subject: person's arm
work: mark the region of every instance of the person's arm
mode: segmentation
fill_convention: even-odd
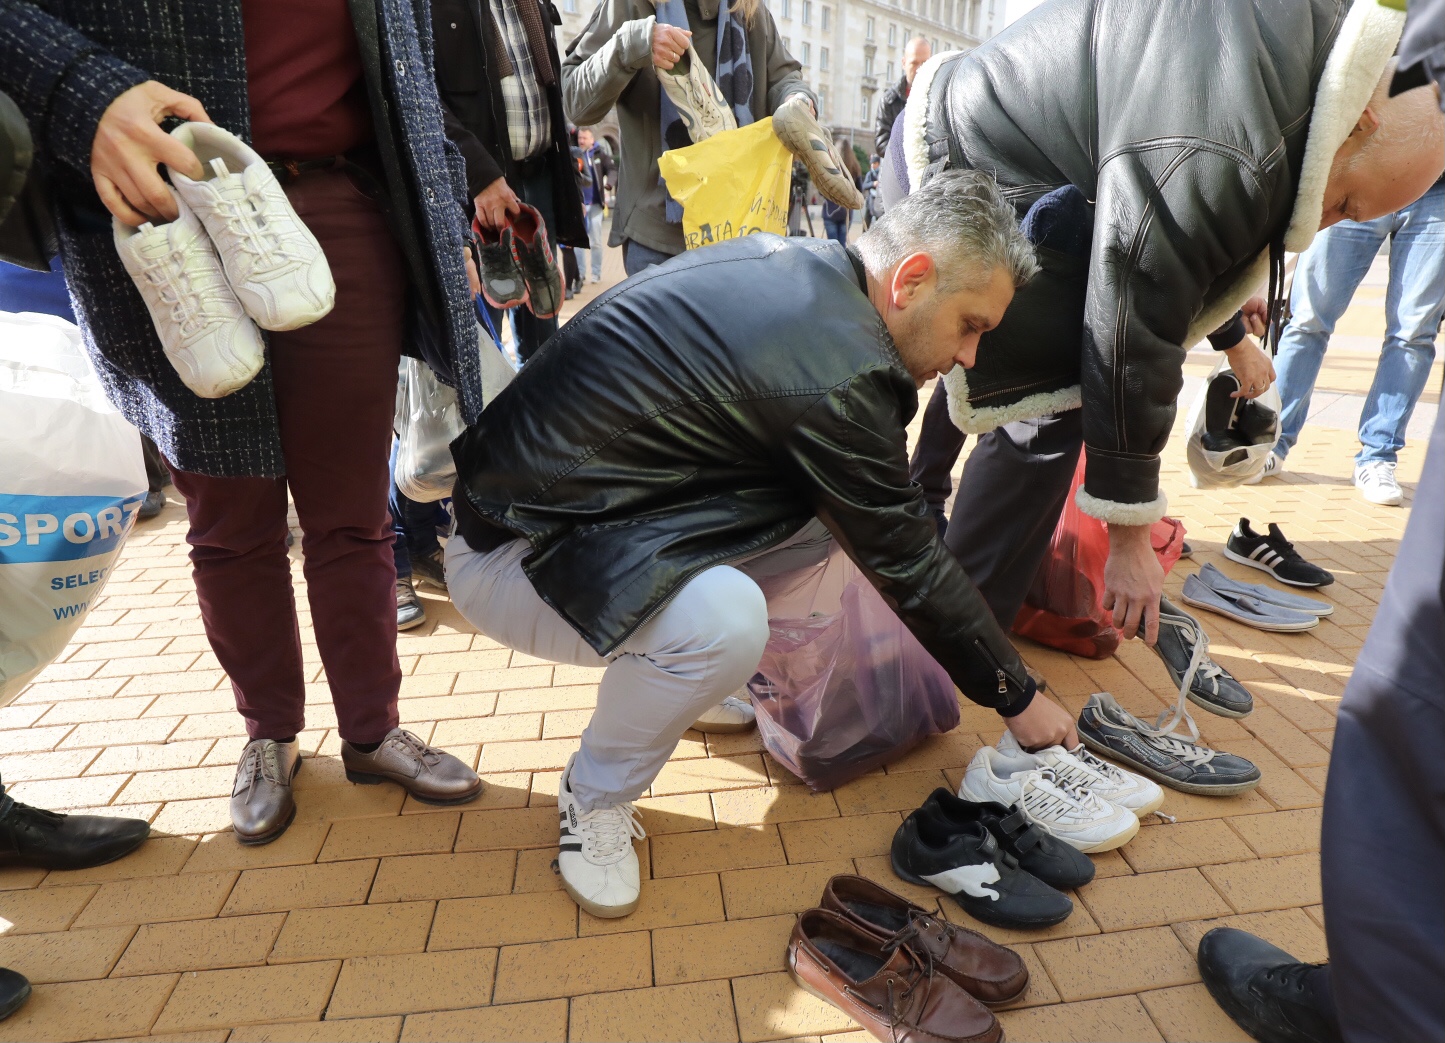
[[[788,98],[795,94],[802,94],[812,102],[814,112],[817,113],[817,98],[802,77],[801,64],[786,49],[769,8],[764,4],[758,8],[755,17],[766,19],[765,34],[767,49],[765,60],[767,91],[766,100],[767,114],[772,114]],[[759,64],[755,56],[754,61],[755,67]]]
[[[654,16],[638,19],[631,16],[631,0],[600,0],[581,33],[569,48],[562,62],[562,85],[565,109],[572,122],[580,126],[600,122],[616,103],[636,74],[652,64]]]
[[[884,156],[891,137],[892,127],[897,115],[891,103],[893,95],[891,86],[878,107],[875,130],[875,153],[880,156]]]

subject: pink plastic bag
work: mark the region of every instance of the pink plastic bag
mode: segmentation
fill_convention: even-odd
[[[949,731],[960,722],[956,689],[944,669],[928,654],[844,553],[835,548],[828,559],[814,568],[762,583],[769,602],[770,635],[758,672],[749,685],[763,743],[775,758],[816,791],[828,790],[902,756],[929,735]]]

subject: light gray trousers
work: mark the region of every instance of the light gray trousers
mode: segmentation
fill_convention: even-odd
[[[570,777],[572,792],[584,810],[636,799],[648,789],[685,732],[701,714],[741,688],[756,671],[768,636],[768,606],[756,580],[811,566],[828,555],[832,537],[815,519],[785,542],[747,560],[708,569],[686,583],[666,606],[607,657],[599,656],[569,624],[542,600],[520,566],[530,544],[519,539],[480,555],[458,537],[446,542],[446,575],[452,603],[480,633],[511,648],[555,662],[606,667],[593,716],[583,735]]]

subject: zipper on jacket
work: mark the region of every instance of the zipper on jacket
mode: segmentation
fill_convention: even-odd
[[[1009,691],[1009,683],[1011,682],[1021,690],[1027,687],[1020,683],[1006,672],[983,639],[979,638],[974,641],[975,647],[983,658],[994,670],[998,683],[997,691],[999,695],[1007,695]]]

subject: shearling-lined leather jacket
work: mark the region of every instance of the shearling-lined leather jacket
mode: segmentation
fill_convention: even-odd
[[[1035,688],[985,602],[938,536],[919,487],[909,482],[904,427],[917,409],[917,391],[867,293],[861,265],[838,244],[760,234],[695,250],[629,279],[596,300],[560,330],[452,447],[459,473],[455,493],[459,533],[480,552],[521,536],[533,545],[523,567],[540,595],[601,654],[611,652],[696,574],[771,547],[817,516],[968,698],[987,706],[1020,710]]]
[[[903,125],[910,181],[915,187],[947,165],[992,172],[1021,215],[1043,194],[1072,183],[1095,205],[1093,242],[1083,299],[1082,337],[991,351],[988,335],[980,345],[979,367],[947,377],[952,416],[964,430],[983,431],[1016,419],[1082,406],[1088,472],[1079,503],[1089,514],[1119,524],[1148,524],[1166,510],[1159,488],[1159,457],[1172,427],[1186,348],[1226,322],[1247,296],[1265,283],[1271,259],[1306,246],[1318,226],[1324,185],[1334,152],[1361,113],[1398,37],[1403,16],[1370,0],[1359,0],[1351,14],[1346,0],[1051,0],[968,54],[940,55],[918,72]]]

